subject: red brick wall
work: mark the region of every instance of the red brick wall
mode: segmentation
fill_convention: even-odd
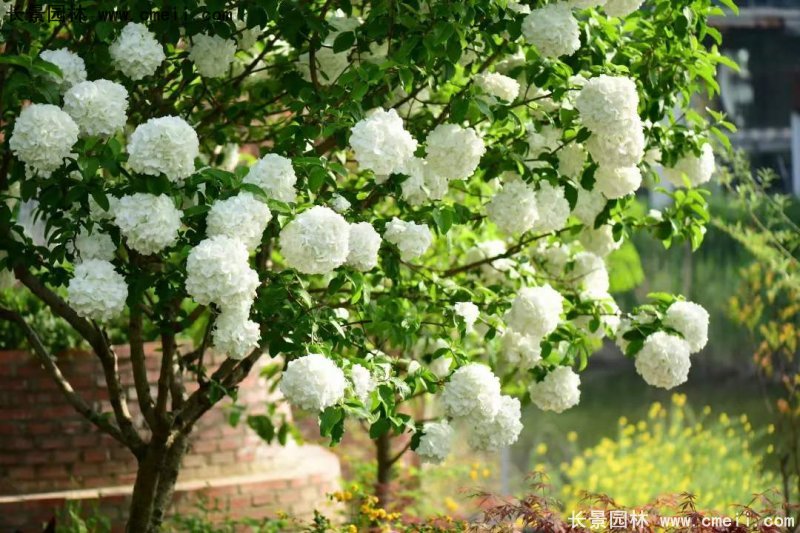
[[[0,529],[17,526],[25,515],[36,516],[35,523],[52,511],[55,502],[68,496],[46,497],[35,494],[69,491],[78,499],[97,497],[90,489],[130,486],[135,478],[135,460],[129,452],[77,414],[61,396],[56,386],[28,353],[16,351],[0,351]],[[192,435],[189,453],[183,462],[180,481],[185,488],[178,491],[181,501],[190,501],[187,495],[204,491],[215,491],[236,510],[277,509],[281,492],[300,493],[313,500],[312,505],[296,505],[299,511],[308,512],[338,480],[338,465],[330,454],[317,456],[322,472],[316,472],[299,463],[293,467],[292,457],[318,451],[304,447],[287,450],[268,446],[243,423],[235,428],[229,425],[225,406],[231,403],[226,400],[199,421]],[[104,412],[111,412],[101,366],[97,358],[86,353],[59,357],[59,366],[76,391],[88,402]],[[255,369],[241,385],[238,402],[253,413],[262,414],[269,394]],[[128,347],[117,347],[121,381],[128,394],[131,414],[141,427],[142,421],[136,404]],[[148,372],[151,384],[156,384],[160,362],[159,345],[146,345]],[[305,492],[286,489],[296,482],[308,487]],[[253,483],[260,487],[239,495],[240,488]],[[211,356],[209,363],[212,368],[223,359]],[[126,499],[123,495],[116,498],[117,507]],[[277,474],[267,481],[261,480],[271,472]],[[268,491],[258,483],[272,484]],[[187,383],[187,389],[190,393],[194,387]],[[235,480],[233,487],[225,480]],[[12,510],[15,501],[19,510]],[[295,473],[300,481],[292,478]]]

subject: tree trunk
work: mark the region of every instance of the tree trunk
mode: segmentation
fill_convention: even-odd
[[[388,432],[375,439],[377,466],[377,471],[375,491],[375,495],[378,500],[377,504],[379,508],[386,508],[389,502],[390,488],[392,473],[391,446],[391,439]]]
[[[181,463],[188,446],[188,435],[179,435],[168,451],[165,458],[156,490],[149,532],[154,533],[159,532],[172,498]]]

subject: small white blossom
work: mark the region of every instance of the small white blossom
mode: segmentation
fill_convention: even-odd
[[[607,0],[568,0],[568,4],[574,9],[580,10],[598,7],[604,5]]]
[[[518,96],[520,89],[519,82],[512,78],[498,73],[480,73],[475,78],[475,85],[489,95],[498,98],[507,102],[513,102]]]
[[[344,263],[348,257],[349,251],[349,225],[343,217],[327,207],[316,206],[301,213],[284,227],[280,234],[280,249],[285,261],[288,266],[306,274],[324,274],[332,271]]]
[[[417,157],[413,157],[406,161],[401,172],[409,177],[401,183],[402,198],[413,206],[421,205],[427,201],[432,200],[441,200],[447,193],[449,184],[448,179],[435,174],[425,160]]]
[[[346,50],[339,52],[334,52],[331,47],[322,47],[315,51],[317,82],[322,85],[332,85],[348,67],[350,63],[349,56],[350,51]],[[297,66],[307,81],[311,81],[310,58],[309,52],[299,55]]]
[[[465,179],[472,176],[486,150],[483,141],[474,129],[466,128],[453,124],[440,124],[429,133],[426,139],[426,161],[433,173],[448,179]]]
[[[399,172],[404,168],[404,163],[412,157],[417,147],[417,141],[404,129],[403,122],[395,109],[385,110],[378,108],[368,113],[367,117],[355,124],[351,130],[350,143],[360,168],[372,170],[376,174],[386,175]]]
[[[635,82],[630,78],[619,76],[600,75],[589,80],[584,84],[575,101],[575,105],[580,114],[581,120],[593,133],[600,134],[612,133],[622,123],[637,115],[637,110],[639,99]]]
[[[523,371],[535,367],[541,360],[541,347],[539,338],[531,335],[526,335],[518,333],[512,329],[507,329],[503,334],[501,338],[501,353],[505,361],[510,365],[518,368]]]
[[[137,127],[131,136],[127,148],[129,155],[128,163],[133,172],[157,176],[163,173],[171,182],[180,183],[194,172],[194,161],[199,153],[199,140],[195,131],[185,120],[174,116],[167,116],[151,119]]]
[[[192,43],[188,57],[195,65],[199,74],[203,77],[214,78],[224,77],[228,72],[230,66],[234,59],[237,49],[236,43],[231,39],[226,39],[217,35],[197,34],[192,37]]]
[[[478,307],[472,302],[459,302],[454,305],[454,310],[455,314],[463,318],[464,322],[465,322],[467,331],[471,331],[481,312]]]
[[[216,304],[225,310],[248,309],[254,300],[259,282],[258,275],[249,265],[249,255],[245,246],[240,240],[220,235],[203,240],[189,252],[186,265],[186,290],[196,303],[203,305]]]
[[[122,129],[127,121],[128,94],[123,85],[102,79],[95,81],[86,81],[73,85],[65,94],[63,108],[73,119],[79,127],[82,135],[94,135],[109,136]]]
[[[548,372],[542,381],[530,383],[529,394],[534,404],[541,409],[560,413],[578,404],[580,400],[580,376],[569,367],[560,366]]]
[[[58,84],[60,91],[63,93],[76,84],[86,80],[86,74],[85,63],[81,57],[65,48],[55,50],[45,50],[40,53],[39,57],[44,60],[57,66],[61,71],[61,79],[54,75],[50,75]]]
[[[293,406],[315,412],[322,412],[328,407],[339,403],[344,397],[347,384],[344,373],[333,361],[321,354],[309,354],[298,359],[291,361],[284,372],[280,382],[280,391]]]
[[[613,229],[611,225],[606,224],[595,230],[592,226],[584,227],[580,234],[579,239],[585,250],[594,254],[600,257],[604,257],[621,246],[622,240],[615,240],[613,233]]]
[[[293,203],[296,199],[296,193],[295,186],[297,178],[290,159],[276,154],[266,154],[253,165],[243,179],[243,183],[253,184],[261,188],[267,196],[276,200],[287,203]]]
[[[638,10],[644,2],[644,0],[608,0],[604,8],[607,15],[614,17],[624,17]]]
[[[247,22],[238,18],[234,23],[238,34],[236,39],[239,50],[247,51],[253,48],[264,30],[262,27],[258,26],[251,28],[247,28]]]
[[[474,422],[491,419],[495,416],[500,408],[501,397],[499,379],[494,375],[489,367],[478,363],[470,363],[456,370],[450,377],[441,394],[441,399],[446,415],[453,417],[467,417]]]
[[[578,188],[578,195],[576,203],[572,213],[580,222],[589,227],[593,227],[597,217],[603,210],[607,204],[607,200],[597,187],[590,191],[582,188]]]
[[[428,422],[423,425],[423,433],[418,446],[415,451],[420,457],[424,463],[438,464],[445,460],[451,450],[454,431],[447,421],[444,420],[440,422]]]
[[[619,167],[615,168],[600,166],[595,173],[595,182],[593,191],[601,192],[607,199],[618,199],[634,192],[641,186],[642,178],[640,170],[636,166],[628,167]]]
[[[70,156],[72,147],[78,140],[79,127],[69,115],[54,105],[46,104],[33,104],[24,108],[16,120],[9,144],[11,151],[25,164],[27,169],[39,172],[47,176],[62,165],[66,157]]]
[[[336,194],[331,198],[330,205],[333,210],[340,214],[347,212],[351,207],[351,203],[343,196]]]
[[[504,254],[507,250],[504,242],[499,240],[490,240],[479,243],[467,251],[464,260],[465,264],[471,264]],[[514,268],[514,261],[509,258],[500,258],[487,263],[481,264],[479,268],[481,276],[490,284],[499,283],[503,283],[508,277],[508,272]]]
[[[711,145],[707,143],[701,147],[701,155],[697,156],[691,153],[684,156],[671,168],[664,168],[664,176],[674,185],[678,187],[685,186],[684,177],[687,178],[691,186],[695,187],[704,183],[708,182],[711,178],[716,168],[715,159]]]
[[[558,171],[564,176],[574,179],[579,178],[582,172],[587,159],[587,153],[584,147],[580,144],[573,142],[562,147],[558,154]]]
[[[546,5],[534,10],[523,19],[522,28],[522,33],[526,41],[534,45],[542,56],[553,58],[571,55],[580,48],[580,32],[578,22],[572,13],[569,6],[564,2]]]
[[[260,329],[257,323],[249,319],[249,306],[227,308],[215,319],[213,333],[213,348],[216,352],[225,354],[232,359],[241,360],[258,348],[260,337]]]
[[[368,221],[349,225],[349,251],[346,262],[349,266],[361,271],[368,271],[374,268],[378,263],[378,254],[381,242],[381,237]]]
[[[691,353],[695,353],[703,349],[707,343],[708,339],[709,313],[700,305],[692,302],[682,301],[677,301],[670,305],[666,313],[663,323],[681,333],[688,344]]]
[[[137,81],[154,74],[165,59],[165,55],[162,46],[155,38],[154,34],[143,24],[130,22],[126,25],[119,36],[109,47],[109,51],[114,67],[133,81]]]
[[[351,379],[355,395],[362,403],[366,403],[372,391],[376,388],[377,384],[371,375],[368,369],[359,364],[354,364],[351,369]]]
[[[139,253],[147,255],[154,254],[176,243],[181,225],[182,212],[175,207],[171,197],[164,195],[157,196],[145,193],[136,193],[121,198],[116,204],[114,211],[114,222],[127,241],[128,245]]]
[[[530,125],[527,130],[528,152],[528,158],[536,158],[543,154],[552,152],[559,147],[562,134],[561,129],[551,125],[543,125],[538,131]],[[541,162],[533,162],[533,168],[543,163]]]
[[[635,366],[637,371],[649,385],[666,389],[670,389],[683,383],[688,379],[688,375],[691,364],[689,344],[679,337],[660,331],[658,331],[648,336],[641,349],[636,355]]]
[[[613,132],[592,134],[586,143],[587,150],[594,160],[602,166],[615,167],[625,167],[638,165],[643,158],[644,154],[645,139],[640,118],[636,116],[625,122],[620,122]]]
[[[95,227],[93,232],[89,232],[86,228],[82,228],[75,240],[75,248],[82,262],[92,259],[97,259],[105,261],[110,261],[115,257],[116,248],[110,236]]]
[[[501,231],[510,234],[518,234],[530,230],[539,218],[539,212],[536,192],[522,180],[508,181],[486,206],[486,211],[490,220],[496,224]]]
[[[118,316],[123,312],[127,298],[128,290],[124,277],[115,271],[113,264],[108,261],[97,259],[89,259],[76,265],[73,278],[69,282],[67,289],[67,300],[74,310],[81,316],[92,320],[107,321]]]
[[[404,261],[409,261],[419,257],[425,253],[432,243],[433,237],[427,225],[403,221],[395,217],[387,225],[384,234],[385,239],[396,246],[400,252],[401,259]]]
[[[563,309],[563,296],[549,285],[539,287],[527,287],[520,289],[509,310],[505,316],[505,320],[511,329],[524,335],[529,335],[539,339],[551,334],[557,328]]]
[[[536,204],[538,208],[538,217],[531,229],[540,233],[547,233],[560,230],[565,227],[570,214],[570,210],[569,203],[565,196],[565,192],[563,187],[559,186],[554,187],[548,182],[544,181],[540,183],[540,187],[536,194]]]
[[[260,244],[263,233],[272,217],[270,210],[265,204],[254,197],[251,193],[242,192],[237,195],[224,200],[218,200],[213,203],[207,215],[207,237],[222,235],[241,240],[249,250],[253,250]]]
[[[521,420],[521,409],[519,400],[508,396],[501,396],[499,410],[494,417],[489,420],[476,422],[473,426],[468,438],[469,445],[474,449],[480,451],[498,451],[502,448],[510,446],[516,442],[523,427]]]
[[[589,295],[595,297],[599,297],[608,293],[610,284],[608,272],[604,262],[602,258],[590,252],[580,252],[574,256],[574,265],[572,271],[568,273],[569,279],[574,286]]]

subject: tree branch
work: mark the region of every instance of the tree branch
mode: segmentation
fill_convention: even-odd
[[[147,424],[152,429],[156,426],[156,422],[154,411],[154,404],[148,379],[142,334],[142,318],[141,305],[137,302],[130,306],[129,334],[130,352],[134,381],[139,406]]]

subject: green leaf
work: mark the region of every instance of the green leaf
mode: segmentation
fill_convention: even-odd
[[[334,41],[333,46],[333,51],[336,53],[342,52],[348,50],[352,48],[355,41],[355,36],[354,32],[343,32],[338,34]]]
[[[247,424],[252,429],[264,440],[268,443],[271,443],[275,436],[275,427],[269,418],[263,415],[253,415],[247,417]]]

